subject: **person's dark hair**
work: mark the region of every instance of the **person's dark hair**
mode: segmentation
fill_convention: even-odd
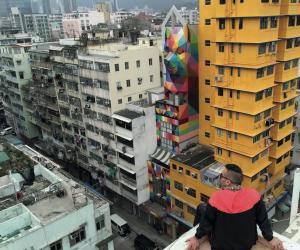
[[[228,171],[228,175],[230,176],[230,181],[231,179],[232,183],[239,185],[241,185],[243,180],[243,174],[242,169],[238,166],[234,164],[226,164],[225,167]]]

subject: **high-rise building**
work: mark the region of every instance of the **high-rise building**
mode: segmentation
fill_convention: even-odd
[[[24,103],[22,91],[23,87],[30,81],[31,77],[31,68],[29,62],[29,56],[28,51],[30,48],[29,44],[25,45],[18,44],[16,45],[1,46],[1,51],[0,56],[2,64],[3,69],[4,69],[1,73],[1,92],[2,92],[4,108],[7,122],[10,126],[14,128],[15,132],[19,135],[24,136],[30,139],[38,136],[38,132],[35,125],[30,123],[30,119],[27,113],[24,108]]]
[[[256,188],[262,193],[277,198],[282,192],[284,171],[290,160],[290,153],[292,146],[293,121],[295,113],[296,81],[299,77],[298,64],[300,55],[299,44],[300,19],[299,17],[300,11],[296,6],[295,1],[284,0],[280,1],[200,1],[201,13],[200,17],[199,52],[201,60],[199,61],[200,111],[200,121],[199,139],[200,143],[214,146],[216,160],[225,163],[236,163],[244,170],[244,185]]]
[[[29,15],[24,15],[24,20],[26,32],[36,35],[40,37],[46,41],[51,41],[52,39],[52,33],[50,29],[49,16],[48,14],[31,14]]]

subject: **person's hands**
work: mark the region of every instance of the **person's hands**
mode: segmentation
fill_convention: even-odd
[[[283,244],[282,241],[275,237],[270,241],[268,242],[271,246],[273,250],[284,250]]]
[[[188,245],[185,250],[198,250],[200,245],[200,240],[194,236],[190,238],[185,241],[189,244]]]

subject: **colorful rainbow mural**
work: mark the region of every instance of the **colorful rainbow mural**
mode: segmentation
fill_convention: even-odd
[[[197,29],[197,25],[185,25],[182,27],[166,27],[164,42],[164,60],[166,72],[164,85],[165,91],[165,99],[156,103],[156,112],[157,118],[156,120],[158,145],[161,145],[161,138],[165,138],[174,142],[173,151],[178,153],[180,149],[178,145],[182,142],[188,140],[197,136],[199,124],[198,121],[198,114],[199,110],[198,105],[199,98],[198,87],[198,50]],[[172,124],[172,133],[168,132],[161,132],[161,122],[166,122]]]

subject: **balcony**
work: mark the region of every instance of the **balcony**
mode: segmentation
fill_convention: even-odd
[[[126,191],[129,189],[131,189],[126,186],[127,185],[122,184],[121,191],[122,195],[133,202],[136,203],[138,202],[137,192],[132,190],[130,191]]]
[[[104,81],[108,81],[108,77],[109,73],[101,72],[96,70],[90,69],[81,68],[80,66],[79,71],[79,76],[92,79],[100,79]]]
[[[47,62],[37,61],[32,60],[31,63],[31,65],[34,69],[34,67],[37,68],[43,68],[48,70],[52,70],[52,66],[53,66],[51,62]]]

